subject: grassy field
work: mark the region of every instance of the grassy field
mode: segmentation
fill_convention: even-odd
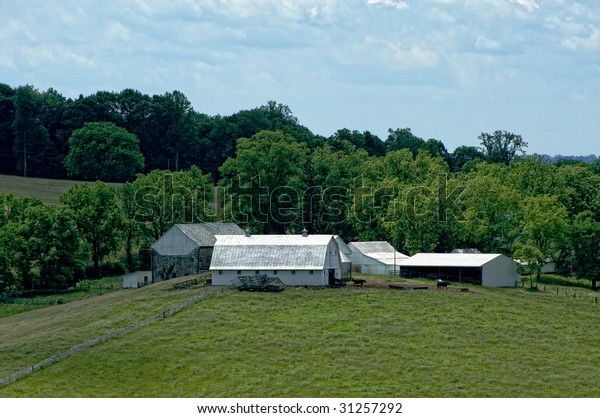
[[[173,316],[106,343],[90,348],[1,389],[0,396],[16,397],[600,397],[598,358],[600,307],[593,302],[595,293],[565,287],[559,292],[531,292],[526,289],[494,289],[474,288],[469,292],[368,289],[349,288],[316,290],[289,288],[278,294],[245,293],[230,290],[192,306]],[[121,290],[86,300],[0,318],[0,378],[73,345],[150,316],[208,288],[172,291],[172,281],[136,290]],[[580,291],[579,298],[566,297],[563,292]]]
[[[50,179],[34,178],[28,178],[16,176],[0,175],[0,193],[19,195],[20,196],[30,197],[39,199],[45,203],[52,204],[58,204],[60,196],[69,188],[77,184],[84,183],[81,181]]]

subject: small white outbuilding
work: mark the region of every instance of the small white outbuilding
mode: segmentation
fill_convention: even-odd
[[[492,287],[504,287],[515,286],[520,279],[520,275],[517,271],[515,261],[501,254],[440,253],[419,253],[403,261],[400,267],[402,276],[408,278],[415,277],[437,279],[461,283],[472,283]]]
[[[394,275],[397,270],[399,270],[399,266],[404,260],[408,259],[408,256],[397,251],[387,241],[373,241],[369,242],[350,242],[348,246],[352,253],[348,256],[354,266],[358,266],[358,270],[363,274],[382,275]]]
[[[210,267],[213,285],[231,285],[236,276],[250,276],[262,274],[279,278],[285,285],[296,286],[320,286],[333,284],[342,278],[340,253],[333,235],[309,235],[305,232],[301,235],[224,235],[217,235]]]

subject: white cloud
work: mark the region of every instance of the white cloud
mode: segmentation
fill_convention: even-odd
[[[0,40],[9,40],[13,38],[18,39],[24,40],[31,41],[35,39],[34,30],[24,23],[18,20],[9,19],[7,24],[0,28]]]
[[[588,36],[573,36],[565,38],[562,42],[563,46],[569,49],[574,50],[600,51],[600,30],[595,27],[590,27]]]
[[[116,21],[111,21],[105,31],[106,37],[109,41],[119,43],[129,43],[132,38],[130,29],[121,23]]]
[[[408,45],[404,43],[368,37],[363,45],[364,49],[370,52],[380,62],[385,64],[393,69],[400,70],[404,70],[434,67],[438,63],[439,57],[435,51],[420,45]]]
[[[499,42],[482,35],[478,35],[475,42],[475,48],[479,50],[498,50],[501,46]]]
[[[540,6],[536,0],[512,0],[512,2],[517,4],[525,8],[530,13],[535,11],[539,9],[541,7]]]
[[[382,6],[395,8],[400,10],[409,8],[409,6],[406,2],[399,0],[367,0],[367,4],[370,6]]]

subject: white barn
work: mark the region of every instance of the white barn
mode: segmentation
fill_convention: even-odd
[[[496,287],[504,287],[515,286],[520,279],[520,275],[517,271],[515,261],[501,254],[435,253],[419,253],[403,261],[400,267],[402,276],[407,278],[416,277],[446,280],[452,282],[479,284],[483,286]]]
[[[379,275],[393,275],[395,271],[399,270],[400,263],[409,258],[408,256],[397,251],[386,241],[374,241],[370,242],[350,242],[348,246],[352,253],[348,256],[354,266],[358,266],[360,272],[364,274]]]
[[[303,235],[217,235],[210,267],[213,285],[232,285],[232,280],[239,276],[250,276],[258,274],[264,274],[278,277],[285,285],[296,286],[320,286],[333,284],[342,278],[340,253],[336,241],[332,235],[309,235],[303,232]]]

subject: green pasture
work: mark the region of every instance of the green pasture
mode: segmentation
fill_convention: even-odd
[[[9,397],[600,397],[600,364],[598,360],[600,308],[595,302],[596,292],[563,286],[560,292],[532,292],[524,289],[487,289],[473,286],[469,292],[345,288],[315,290],[289,287],[283,293],[249,293],[230,290],[189,307],[175,315],[108,342],[88,349],[0,389],[0,396]],[[84,300],[0,318],[0,378],[58,352],[114,329],[136,323],[209,288],[174,290],[169,281],[139,289],[117,291]],[[578,297],[567,297],[563,292],[579,292]]]

